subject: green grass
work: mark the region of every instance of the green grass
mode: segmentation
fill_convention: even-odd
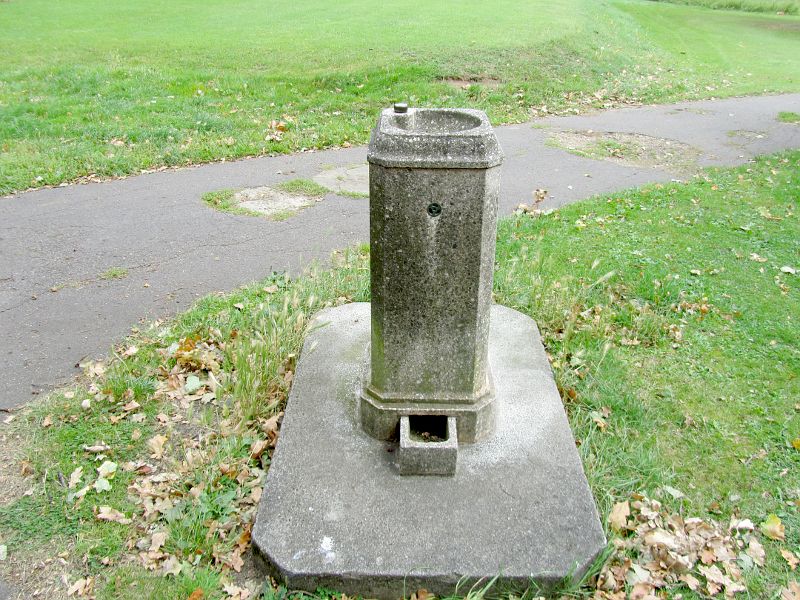
[[[99,275],[100,279],[107,280],[114,280],[126,278],[129,274],[127,269],[122,267],[112,267]]]
[[[600,512],[607,516],[613,503],[639,492],[654,496],[666,484],[684,492],[685,499],[661,498],[673,511],[727,522],[733,514],[757,523],[776,513],[786,526],[786,544],[763,539],[767,553],[765,566],[746,573],[749,598],[773,598],[792,575],[778,550],[800,546],[800,453],[791,443],[800,436],[800,326],[800,278],[791,271],[800,267],[800,221],[796,212],[800,184],[800,150],[762,159],[742,168],[711,171],[686,183],[660,184],[582,202],[545,215],[518,214],[499,223],[494,300],[532,315],[539,325]],[[229,294],[208,296],[167,326],[160,325],[132,340],[139,352],[111,364],[94,385],[98,391],[88,412],[79,405],[88,392],[82,387],[70,401],[61,393],[38,405],[15,426],[28,440],[37,491],[0,509],[0,536],[9,543],[10,555],[22,551],[28,538],[53,552],[76,545],[90,558],[75,568],[97,577],[98,598],[133,597],[133,584],[153,586],[155,598],[184,598],[198,586],[216,598],[224,571],[213,555],[228,552],[248,523],[246,496],[252,484],[237,481],[262,482],[271,454],[253,460],[249,448],[264,435],[266,419],[282,410],[310,315],[322,307],[368,299],[368,253],[362,247],[335,254],[331,270],[313,270],[296,280],[280,275]],[[154,417],[159,412],[184,416],[189,430],[167,428],[171,439],[169,465],[185,464],[192,439],[202,439],[203,458],[191,468],[179,467],[182,479],[174,484],[175,507],[150,525],[170,533],[165,549],[187,565],[174,589],[137,567],[121,563],[126,540],[136,540],[142,532],[92,519],[93,497],[73,509],[58,473],[68,476],[76,464],[90,471],[97,465],[80,448],[104,439],[119,463],[147,455],[143,440],[163,428]],[[152,392],[178,369],[176,348],[190,349],[191,361],[209,361],[202,344],[213,346],[216,404],[193,403],[188,409]],[[132,475],[121,471],[105,501],[130,515],[141,510],[124,490]],[[113,426],[108,419],[134,396],[148,419],[136,426],[127,419]],[[211,524],[226,522],[231,533],[223,538]],[[686,599],[701,598],[684,588],[672,587]],[[103,554],[115,559],[109,568],[97,562]],[[573,597],[589,597],[591,589],[569,591]],[[136,442],[131,434],[138,426],[146,431]],[[41,427],[46,414],[53,416],[53,426]]]
[[[525,121],[535,114],[639,100],[652,101],[800,89],[800,39],[797,18],[725,12],[642,1],[544,0],[465,1],[455,10],[451,4],[414,0],[376,4],[364,1],[273,3],[243,0],[234,6],[222,0],[160,2],[145,0],[121,7],[97,0],[56,3],[39,0],[0,3],[0,161],[0,193],[85,178],[125,175],[151,168],[366,142],[379,109],[401,99],[414,105],[471,106],[487,110],[494,123]],[[477,81],[466,89],[446,83],[447,77]]]
[[[236,191],[231,189],[224,189],[205,193],[202,197],[202,201],[214,209],[233,214],[237,214],[251,216],[261,216],[261,214],[255,211],[240,207],[238,203],[234,198]]]
[[[279,190],[292,194],[301,195],[311,198],[319,198],[324,196],[331,190],[309,179],[298,178],[283,182],[275,186]]]
[[[785,123],[800,123],[800,114],[793,112],[780,112],[778,116],[778,120]]]
[[[800,10],[800,1],[796,0],[654,0],[657,1],[663,1],[678,4],[700,6],[713,9],[736,10],[751,12],[782,13],[796,15]]]

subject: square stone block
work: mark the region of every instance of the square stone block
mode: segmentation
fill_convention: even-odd
[[[438,415],[413,415],[401,417],[400,423],[398,459],[398,469],[401,475],[431,475],[450,476],[455,474],[457,463],[458,446],[456,418]],[[415,421],[419,421],[421,426],[415,427]]]

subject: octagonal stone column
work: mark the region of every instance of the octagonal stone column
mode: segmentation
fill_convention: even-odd
[[[370,141],[368,157],[370,169],[371,310],[371,350],[370,373],[361,395],[361,419],[364,429],[375,438],[388,439],[395,433],[401,416],[456,417],[459,442],[473,442],[491,433],[493,424],[493,384],[486,357],[492,287],[500,171],[503,155],[487,117],[482,111],[463,109],[408,109],[400,105],[383,111]]]

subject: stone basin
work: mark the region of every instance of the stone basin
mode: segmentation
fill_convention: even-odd
[[[413,133],[428,135],[446,135],[456,132],[465,132],[479,127],[484,123],[480,116],[462,110],[436,109],[413,109],[410,113],[394,114],[394,125],[398,128]]]
[[[390,168],[477,169],[486,169],[501,165],[503,155],[486,114],[482,111],[471,109],[460,109],[408,108],[406,112],[397,112],[392,109],[383,110],[369,145],[368,159],[370,163]]]

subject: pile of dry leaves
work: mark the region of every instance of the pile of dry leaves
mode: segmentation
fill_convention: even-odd
[[[596,600],[655,600],[665,597],[668,589],[674,593],[670,597],[679,598],[673,591],[685,588],[703,595],[732,597],[741,592],[747,592],[742,571],[764,565],[766,552],[759,539],[761,535],[776,541],[785,541],[784,526],[776,515],[770,515],[757,529],[750,519],[732,518],[727,525],[695,517],[689,518],[667,511],[660,502],[641,495],[634,495],[633,499],[615,504],[609,517],[611,530],[620,535],[612,540],[613,552],[594,582]],[[800,585],[792,581],[781,593],[782,600],[800,600]],[[787,548],[780,552],[793,571],[800,562],[800,558]]]

